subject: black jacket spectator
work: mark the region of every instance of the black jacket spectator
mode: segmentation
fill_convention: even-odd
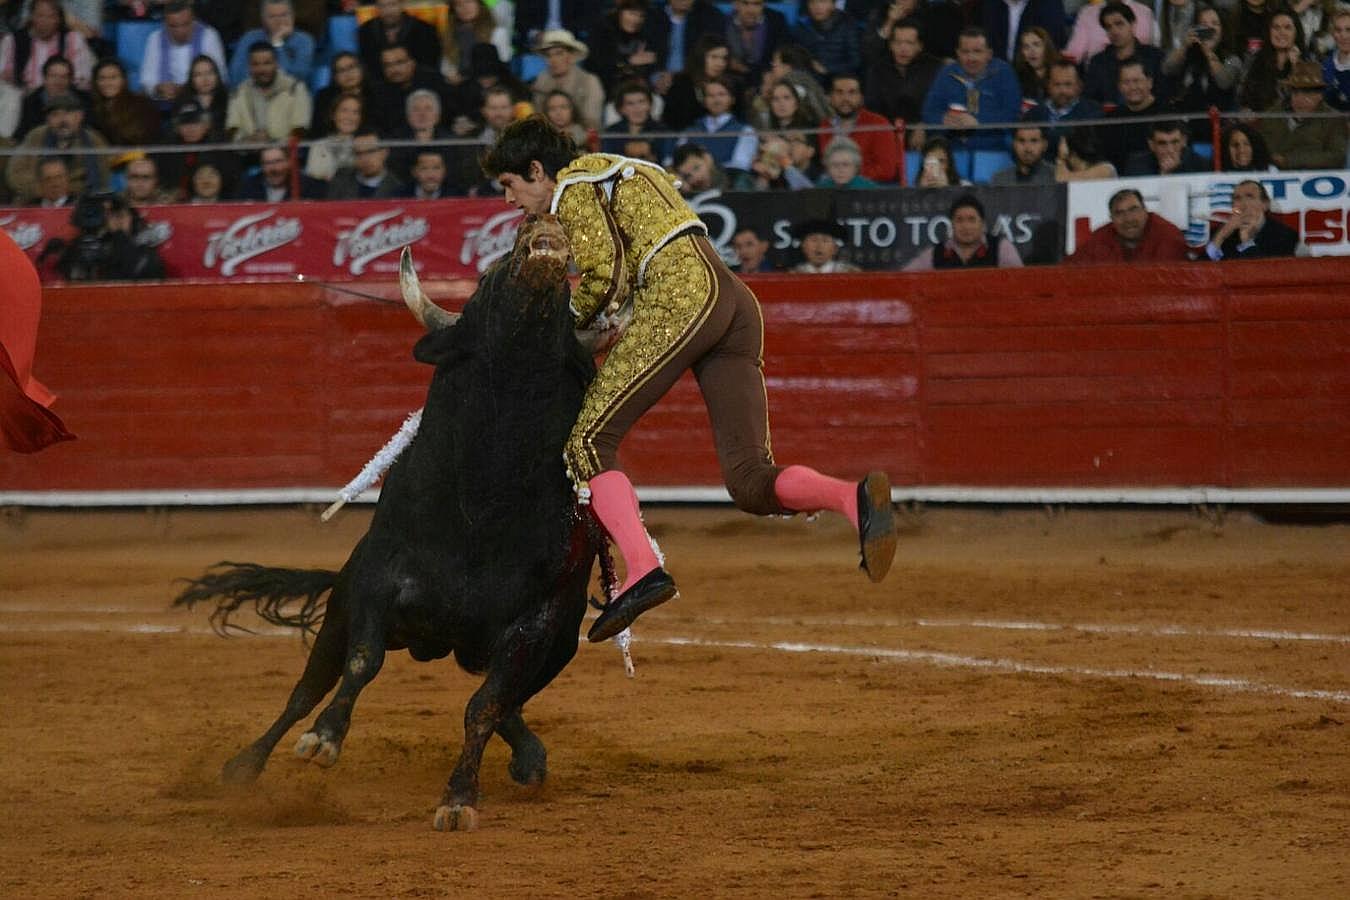
[[[380,59],[381,51],[390,45],[399,44],[407,47],[414,61],[420,66],[425,66],[438,70],[442,53],[441,42],[434,27],[404,12],[396,34],[391,37],[384,27],[378,16],[363,24],[358,31],[358,40],[361,57],[366,69],[367,77],[377,81],[382,79]]]
[[[1249,244],[1242,244],[1239,234],[1235,233],[1230,235],[1221,246],[1224,259],[1244,259],[1295,256],[1298,244],[1298,235],[1292,228],[1268,215],[1265,222]]]
[[[707,0],[694,0],[685,24],[684,46],[686,53],[703,34],[723,35],[725,31],[725,17]],[[681,67],[684,60],[672,61],[669,54],[671,24],[666,8],[654,8],[648,18],[650,33],[655,43],[652,49],[658,54],[657,71],[672,71],[672,66]]]
[[[727,19],[725,34],[732,62],[732,73],[756,89],[760,84],[764,71],[769,68],[773,54],[777,47],[789,39],[789,27],[783,14],[774,9],[763,7],[763,16],[759,24],[751,29],[743,29],[738,23],[734,5],[732,13]]]
[[[901,119],[913,123],[921,123],[923,102],[929,88],[937,74],[944,64],[942,60],[926,52],[921,53],[913,62],[902,70],[895,62],[889,51],[866,74],[865,107],[891,120]]]
[[[327,194],[328,199],[345,200],[400,197],[406,193],[406,186],[390,172],[386,170],[376,186],[370,187],[361,184],[355,170],[349,167],[345,167],[337,172],[329,184]]]
[[[1119,59],[1111,46],[1092,57],[1086,69],[1084,96],[1104,104],[1120,104],[1121,100],[1117,85],[1120,66],[1126,62],[1137,61],[1142,64],[1147,75],[1152,79],[1154,96],[1164,100],[1168,95],[1165,76],[1162,72],[1163,53],[1157,48],[1149,45],[1136,44],[1134,54],[1126,60]]]
[[[443,122],[453,121],[460,112],[458,95],[441,75],[438,69],[417,65],[409,83],[402,85],[382,81],[376,84],[374,91],[374,105],[366,111],[382,135],[391,133],[406,122],[405,113],[407,96],[417,89],[429,89],[440,97]]]
[[[547,20],[550,0],[516,0],[514,22],[517,47],[533,47],[539,34],[551,26]],[[584,0],[559,0],[561,27],[569,30],[581,40],[587,39],[597,18]]]
[[[986,32],[995,57],[1010,63],[1021,36],[1029,27],[1040,26],[1047,31],[1056,47],[1063,48],[1068,41],[1067,19],[1062,0],[1029,0],[1020,19],[1018,34],[1010,36],[1008,8],[1006,0],[981,0],[980,23]]]
[[[587,42],[590,51],[582,66],[597,76],[608,91],[624,81],[635,80],[647,82],[656,71],[657,60],[639,65],[630,61],[633,56],[641,52],[652,52],[659,60],[660,54],[651,26],[652,15],[665,15],[660,9],[652,10],[639,0],[630,0],[629,10],[644,10],[642,24],[636,32],[623,31],[619,23],[620,10],[615,9],[600,22]]]
[[[1121,174],[1125,176],[1155,176],[1160,174],[1158,160],[1152,152],[1146,151],[1131,153]],[[1196,173],[1212,170],[1212,165],[1197,156],[1190,147],[1186,147],[1182,154],[1180,166],[1173,172],[1167,174]]]
[[[296,199],[309,200],[325,199],[328,189],[328,183],[301,174],[300,197],[296,198],[291,195],[290,179],[287,180],[283,201]],[[256,173],[245,178],[236,193],[236,199],[246,201],[267,201],[266,187],[262,174]]]

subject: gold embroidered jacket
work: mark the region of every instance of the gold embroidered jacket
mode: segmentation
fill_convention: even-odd
[[[654,254],[679,234],[707,229],[676,189],[674,178],[657,164],[613,154],[595,153],[581,156],[558,173],[550,211],[556,213],[571,243],[574,260],[582,279],[572,295],[571,307],[578,328],[587,326],[599,314],[611,315],[623,305],[635,289],[643,285],[646,268]]]

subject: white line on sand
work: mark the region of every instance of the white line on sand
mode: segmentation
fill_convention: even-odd
[[[745,624],[889,628],[966,628],[1013,631],[1039,631],[1050,632],[1064,630],[1104,634],[1137,635],[1155,637],[1210,637],[1280,641],[1296,641],[1350,644],[1350,634],[1333,634],[1265,629],[1199,628],[1177,625],[1149,625],[970,619],[906,619],[879,617],[829,617],[806,615],[802,616],[734,617],[712,617],[699,619],[702,624],[741,625]],[[36,604],[0,604],[0,614],[96,615],[145,614],[145,609],[126,606],[87,606],[55,607]],[[165,614],[172,612],[166,607]]]
[[[1350,703],[1350,692],[1286,687],[1237,678],[1161,671],[1041,665],[1005,659],[975,657],[928,651],[913,651],[894,648],[777,642],[727,641],[672,636],[637,638],[653,644],[799,653],[817,653],[921,663],[950,668],[962,668],[1006,673],[1114,679],[1141,679],[1188,684],[1231,691]],[[22,625],[0,624],[0,633],[108,632],[138,634],[213,634],[208,627],[137,623],[131,624],[77,622]],[[296,630],[260,626],[252,632],[260,637],[297,636]]]
[[[1006,620],[956,619],[907,619],[876,617],[816,617],[807,615],[786,617],[719,617],[701,618],[699,622],[707,624],[742,625],[750,624],[893,628],[919,627],[924,628],[969,628],[1016,631],[1048,631],[1070,630],[1090,633],[1136,635],[1155,637],[1213,637],[1247,639],[1321,642],[1350,644],[1350,634],[1332,634],[1261,629],[1213,628],[1195,628],[1177,625],[1142,625],[1099,623],[1072,623]]]
[[[1097,668],[1041,665],[1005,659],[993,659],[927,651],[913,651],[879,647],[858,647],[782,642],[721,641],[682,637],[644,638],[652,643],[732,649],[767,650],[791,653],[818,653],[877,658],[930,664],[943,667],[976,669],[1008,673],[1116,679],[1144,679],[1183,683],[1234,691],[1350,703],[1350,691],[1334,691],[1286,687],[1221,676],[1194,675],[1156,670],[1104,669]]]

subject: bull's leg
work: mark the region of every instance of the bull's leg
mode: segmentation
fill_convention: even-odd
[[[525,723],[522,714],[524,704],[553,681],[575,656],[578,643],[577,634],[586,609],[585,598],[589,572],[588,566],[568,592],[572,597],[564,606],[559,626],[555,631],[543,666],[521,696],[518,706],[507,714],[498,725],[497,732],[513,750],[508,769],[510,776],[519,784],[530,786],[542,784],[547,777],[547,753],[543,743]]]
[[[547,752],[545,746],[523,720],[521,710],[518,706],[501,719],[496,730],[511,748],[512,754],[508,769],[513,780],[522,785],[535,786],[542,784],[547,777]]]
[[[275,745],[293,725],[312,711],[337,682],[341,672],[346,642],[346,618],[336,603],[331,603],[321,626],[301,677],[293,689],[282,714],[261,737],[226,763],[221,778],[228,783],[244,784],[254,781],[262,771]]]
[[[471,698],[465,710],[465,737],[459,761],[449,780],[434,818],[434,827],[439,830],[471,830],[476,828],[481,758],[488,740],[505,719],[514,716],[523,728],[523,720],[519,720],[519,710],[528,688],[535,684],[550,654],[549,650],[564,616],[561,598],[554,597],[515,622],[498,641],[488,665],[486,681]],[[506,727],[512,736],[523,739],[523,733],[512,723]]]
[[[378,673],[384,661],[386,648],[383,617],[374,610],[384,609],[383,604],[368,604],[360,602],[354,604],[352,615],[355,620],[357,607],[363,610],[359,621],[353,621],[341,674],[341,681],[333,698],[317,718],[312,728],[301,736],[296,745],[295,756],[326,768],[336,763],[347,731],[357,696]]]

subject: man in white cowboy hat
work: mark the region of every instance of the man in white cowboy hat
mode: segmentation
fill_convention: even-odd
[[[1283,170],[1312,169],[1338,169],[1345,163],[1347,140],[1344,118],[1305,118],[1306,114],[1332,111],[1325,101],[1326,84],[1320,63],[1312,62],[1294,63],[1290,76],[1280,83],[1289,91],[1283,108],[1291,114],[1285,117],[1260,119],[1258,129],[1265,139],[1273,162]]]
[[[548,67],[532,82],[533,102],[535,109],[543,110],[548,93],[561,90],[572,99],[581,124],[589,130],[600,130],[606,91],[597,76],[580,68],[578,64],[588,56],[588,48],[567,29],[552,29],[542,32],[535,46],[535,51],[544,57]]]

